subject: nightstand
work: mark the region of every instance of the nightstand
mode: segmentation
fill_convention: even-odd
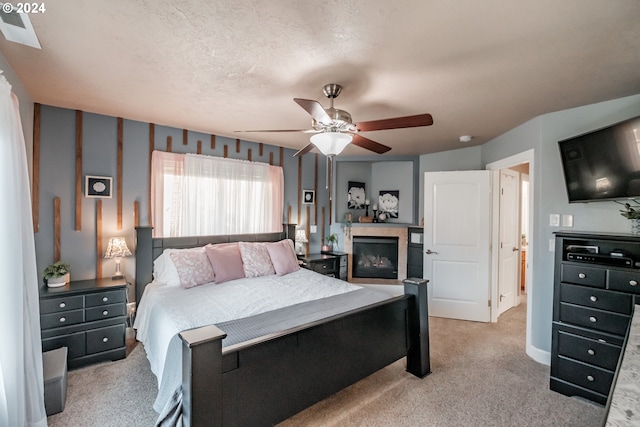
[[[43,352],[62,347],[68,347],[68,367],[71,368],[101,361],[123,359],[126,355],[125,341],[127,290],[129,284],[125,279],[113,280],[109,278],[71,281],[63,287],[50,288],[45,285],[39,289],[40,309],[40,318]]]
[[[330,250],[332,251],[321,251],[322,254],[332,255],[339,258],[339,269],[338,273],[336,277],[342,280],[347,281],[348,277],[348,255],[346,252],[336,251]]]
[[[298,259],[302,261],[302,267],[332,277],[339,277],[340,270],[339,260],[341,259],[337,256],[325,254],[310,254],[306,256],[302,255],[298,255]]]

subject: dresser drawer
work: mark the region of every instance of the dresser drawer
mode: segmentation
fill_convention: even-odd
[[[101,319],[105,319],[125,315],[125,304],[113,304],[109,305],[105,305],[96,307],[86,308],[86,320],[87,322]]]
[[[608,289],[639,294],[640,294],[640,271],[633,270],[627,271],[613,270],[609,270],[607,286]]]
[[[75,333],[57,336],[55,337],[42,339],[42,348],[43,352],[67,346],[68,350],[67,356],[68,360],[83,356],[85,355],[85,332],[79,332]]]
[[[87,354],[97,353],[125,346],[125,325],[123,324],[92,330],[86,332],[86,350]]]
[[[335,272],[336,268],[335,267],[335,260],[331,259],[330,260],[316,261],[312,263],[312,267],[313,271],[314,271],[324,274],[332,272]]]
[[[40,300],[40,314],[46,314],[60,312],[83,308],[83,295],[74,295],[76,296],[71,296],[51,298],[45,299]]]
[[[563,282],[601,288],[605,288],[605,283],[606,269],[603,268],[591,267],[580,265],[561,264],[561,281]]]
[[[47,314],[40,316],[41,324],[41,329],[47,329],[61,327],[76,324],[82,323],[84,320],[84,310],[80,309],[78,310],[73,310],[59,313]]]
[[[614,372],[606,370],[593,366],[579,362],[570,360],[563,357],[558,357],[557,361],[558,369],[558,378],[568,381],[572,383],[605,395],[609,393],[614,376]]]
[[[621,347],[568,333],[563,331],[558,331],[558,354],[613,371],[616,369],[617,364],[621,351]]]
[[[587,287],[561,283],[560,286],[560,301],[571,303],[603,310],[613,311],[624,314],[631,314],[633,305],[633,297],[629,295]]]
[[[125,292],[120,290],[112,291],[95,293],[87,294],[85,297],[86,307],[91,307],[109,304],[112,304],[125,301]]]
[[[623,336],[625,335],[630,321],[630,316],[620,314],[606,311],[589,308],[566,303],[560,303],[560,321],[610,333]]]

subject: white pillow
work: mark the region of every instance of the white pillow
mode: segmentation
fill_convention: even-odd
[[[170,255],[172,252],[181,251],[193,251],[204,252],[204,247],[195,247],[197,248],[177,249],[165,249],[161,255],[154,261],[154,265],[153,278],[154,282],[165,284],[169,286],[180,286],[181,283],[178,271]]]

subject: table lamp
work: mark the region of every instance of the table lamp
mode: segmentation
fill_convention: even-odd
[[[121,257],[131,256],[132,254],[128,248],[124,237],[113,237],[109,239],[109,240],[106,252],[104,258],[115,258],[116,266],[115,272],[112,276],[112,280],[122,279],[125,277],[121,272],[120,267]]]

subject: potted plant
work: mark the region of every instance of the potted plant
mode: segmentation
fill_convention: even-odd
[[[326,237],[326,240],[327,244],[322,247],[322,250],[326,252],[331,251],[335,249],[335,246],[338,242],[338,235],[334,233],[333,233]]]
[[[70,281],[70,267],[68,264],[57,261],[47,266],[43,272],[43,275],[48,287],[58,287],[63,286]]]

